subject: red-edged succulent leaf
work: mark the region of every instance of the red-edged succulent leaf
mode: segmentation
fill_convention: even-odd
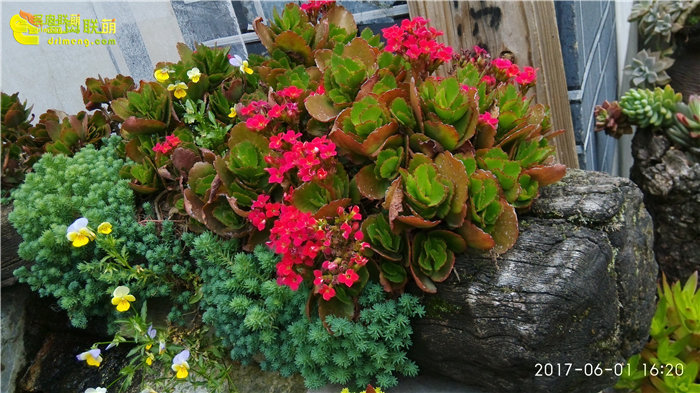
[[[326,18],[329,24],[335,25],[344,29],[350,34],[354,36],[357,32],[357,27],[356,23],[352,14],[343,7],[337,6],[330,9],[327,14]]]
[[[454,126],[443,123],[437,120],[428,120],[423,123],[425,132],[426,135],[440,143],[445,149],[450,150],[456,148],[460,138]]]
[[[401,177],[397,177],[392,183],[386,193],[385,201],[383,206],[388,212],[389,223],[392,230],[396,233],[399,230],[395,226],[394,222],[403,210],[403,190]]]
[[[236,214],[231,207],[227,199],[224,195],[218,195],[210,201],[204,204],[202,211],[203,221],[207,228],[219,235],[225,237],[230,237],[239,235],[241,229],[245,223],[244,219]]]
[[[391,184],[391,182],[385,179],[380,179],[375,176],[374,168],[375,164],[369,164],[362,168],[356,175],[354,179],[361,195],[366,198],[374,200],[379,200],[384,198],[386,191]]]
[[[478,149],[490,148],[494,146],[495,143],[496,129],[495,129],[488,125],[478,125],[477,130],[475,141],[475,148]]]
[[[275,38],[275,43],[278,48],[288,53],[291,57],[296,57],[307,66],[313,65],[313,59],[311,53],[311,48],[306,43],[304,39],[296,33],[292,31],[284,31]]]
[[[446,219],[447,223],[454,228],[461,226],[467,210],[466,203],[468,196],[468,190],[469,178],[463,163],[457,159],[449,152],[445,152],[438,155],[435,159],[435,164],[440,174],[450,180],[454,186],[453,189],[450,211]]]
[[[337,213],[338,207],[346,208],[351,202],[351,198],[345,198],[332,201],[320,208],[318,210],[314,215],[314,219],[322,219],[326,218],[337,217]]]
[[[129,183],[130,188],[131,188],[135,191],[142,194],[150,194],[155,192],[159,190],[159,188],[150,185],[146,185],[135,183],[133,181]]]
[[[379,279],[380,283],[386,292],[400,294],[408,282],[408,273],[402,264],[390,261],[383,261],[378,263],[374,262],[379,274]],[[396,281],[399,277],[404,277],[400,280]],[[399,272],[403,269],[403,273]],[[389,279],[390,276],[394,279]]]
[[[518,217],[513,206],[512,206],[502,199],[501,202],[503,209],[492,230],[491,234],[495,242],[495,245],[492,250],[498,255],[502,254],[512,248],[516,241],[519,235]]]
[[[480,228],[472,223],[471,221],[467,220],[459,230],[459,232],[465,240],[468,246],[480,250],[491,250],[496,244],[492,236],[485,232]]]
[[[140,163],[144,161],[145,155],[140,148],[140,143],[138,139],[133,139],[125,144],[125,151],[128,158],[135,162]]]
[[[441,221],[439,220],[431,221],[415,215],[408,216],[398,216],[395,220],[406,226],[412,228],[416,228],[423,229],[432,228],[438,225]]]
[[[523,173],[527,174],[539,183],[540,186],[544,186],[555,183],[562,179],[566,173],[566,166],[562,164],[556,164],[554,165],[542,166],[540,165],[529,168],[523,171]]]
[[[330,315],[342,318],[351,319],[354,317],[355,311],[355,305],[352,303],[348,303],[341,301],[335,297],[328,301],[322,300],[319,295],[318,304],[318,312],[321,320],[328,331],[332,333],[330,327],[326,322],[326,317]]]
[[[128,132],[130,134],[155,134],[164,132],[167,128],[167,124],[159,120],[145,119],[138,118],[131,116],[126,119],[122,125],[122,131]]]
[[[367,69],[371,69],[376,66],[376,58],[378,53],[377,49],[371,46],[364,39],[357,37],[344,47],[343,52],[343,57],[351,57],[359,60],[364,63]]]
[[[188,215],[189,215],[199,222],[204,222],[203,208],[204,204],[202,200],[190,189],[186,189],[183,191],[184,203],[184,208]]]
[[[420,272],[434,282],[441,282],[447,279],[454,266],[456,253],[463,253],[466,249],[466,242],[461,236],[453,232],[445,230],[436,230],[428,232],[419,232],[413,239],[411,256],[412,255],[411,263],[414,271]],[[423,257],[425,262],[432,262],[429,272],[427,267],[421,265],[420,258]],[[440,266],[434,266],[435,263],[440,263]]]
[[[301,185],[299,188],[295,189],[292,199],[292,203],[300,210],[304,212],[310,212],[315,213],[320,209],[332,201],[330,193],[327,189],[323,187],[316,182],[308,182]]]
[[[497,142],[496,146],[503,148],[504,151],[510,151],[504,147],[519,139],[526,137],[534,132],[536,133],[541,127],[523,122],[523,123],[515,127],[509,132],[505,135],[501,137],[497,138]]]
[[[415,267],[413,263],[408,266],[410,266],[410,270],[417,286],[424,292],[429,293],[433,293],[431,294],[437,293],[437,288],[432,280],[428,276],[421,272],[419,268]]]
[[[306,99],[304,104],[309,114],[315,119],[321,122],[329,122],[335,119],[340,112],[333,104],[333,102],[324,95],[313,95]]]
[[[411,77],[409,85],[409,93],[410,103],[413,110],[413,114],[414,114],[421,131],[422,132],[424,131],[423,118],[423,113],[421,108],[419,95],[416,86],[415,78]]]
[[[371,132],[363,141],[359,141],[357,136],[343,131],[342,128],[344,120],[351,115],[351,108],[345,108],[338,116],[335,121],[329,137],[336,145],[353,153],[364,156],[371,156],[377,152],[387,141],[389,137],[395,134],[398,129],[398,123],[392,120],[391,122],[380,127]]]
[[[174,167],[183,173],[187,173],[192,167],[199,159],[196,153],[189,149],[178,147],[173,151],[171,158]]]
[[[361,86],[355,98],[355,101],[358,101],[367,96],[373,94],[372,89],[379,79],[379,75],[375,74],[365,81]]]
[[[326,69],[330,64],[331,59],[333,52],[329,49],[321,49],[315,51],[314,54],[315,62],[318,68],[322,73],[326,71]]]
[[[256,34],[265,48],[271,53],[275,47],[275,37],[274,33],[268,26],[263,23],[263,17],[258,17],[254,20],[253,24]]]

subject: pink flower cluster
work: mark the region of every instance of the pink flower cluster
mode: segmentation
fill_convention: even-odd
[[[533,84],[536,80],[536,75],[537,69],[529,66],[526,66],[521,70],[517,64],[514,64],[509,60],[502,58],[497,58],[492,61],[492,65],[505,74],[506,78],[515,78],[515,82],[521,85],[526,85]]]
[[[295,265],[313,267],[316,258],[326,242],[326,234],[322,229],[319,222],[309,213],[302,212],[292,205],[286,205],[279,203],[268,203],[269,195],[260,195],[252,205],[253,209],[247,218],[261,231],[266,227],[267,219],[277,217],[270,231],[270,236],[267,245],[276,253],[282,255],[282,259],[276,265],[278,285],[287,285],[293,290],[297,290],[303,278],[295,269]]]
[[[275,218],[267,245],[276,253],[283,256],[276,266],[278,285],[285,285],[296,291],[303,280],[302,271],[312,269],[316,264],[317,257],[322,256],[324,260],[320,269],[313,270],[315,290],[327,301],[334,297],[336,293],[334,287],[341,284],[351,287],[359,278],[357,270],[367,263],[367,259],[360,254],[369,245],[362,241],[363,235],[359,228],[359,222],[362,218],[356,205],[347,212],[341,207],[337,208],[339,216],[333,224],[325,220],[317,220],[309,213],[300,212],[295,206],[269,202],[270,196],[260,194],[254,203],[248,218],[258,230],[263,230],[267,227],[268,219]]]
[[[338,208],[338,219],[336,219],[336,226],[327,232],[331,234],[337,234],[339,231],[341,236],[345,241],[345,246],[354,246],[349,253],[349,258],[344,258],[338,257],[332,260],[327,259],[322,263],[321,268],[313,271],[314,277],[313,283],[317,292],[327,301],[334,297],[336,293],[335,287],[341,284],[351,288],[360,278],[357,272],[360,268],[366,265],[368,259],[361,255],[362,251],[370,245],[363,241],[363,232],[361,231],[359,222],[362,218],[358,206],[353,206],[347,213],[343,207]],[[332,242],[333,249],[337,249],[336,242]],[[338,227],[338,222],[343,223]],[[346,243],[349,239],[350,243]]]
[[[173,135],[169,135],[165,137],[165,142],[161,143],[157,143],[152,149],[153,151],[164,154],[167,154],[178,145],[181,141],[177,136]]]
[[[479,123],[487,125],[493,128],[494,129],[496,129],[498,125],[498,119],[497,117],[493,118],[490,112],[485,112],[487,113],[480,114],[479,117]]]
[[[266,128],[270,122],[272,120],[280,118],[284,116],[291,118],[299,114],[298,105],[294,102],[282,104],[271,104],[266,101],[261,100],[259,101],[254,101],[243,107],[238,111],[241,117],[246,119],[245,122],[247,127],[255,131],[260,131]]]
[[[282,154],[266,156],[265,159],[269,167],[265,169],[270,175],[269,182],[282,184],[284,177],[291,169],[296,169],[298,178],[304,183],[315,179],[324,180],[328,174],[328,170],[332,169],[332,163],[325,162],[337,154],[335,144],[325,136],[315,138],[309,142],[300,141],[301,133],[295,133],[292,129],[271,137],[269,145],[270,149]]]
[[[302,93],[304,93],[304,90],[297,87],[298,86],[291,85],[277,92],[277,94],[281,97],[289,98],[291,99],[295,99],[301,96]]]
[[[453,50],[451,47],[436,41],[436,38],[443,35],[443,32],[431,27],[427,27],[428,21],[421,17],[416,17],[410,20],[406,19],[402,21],[401,26],[395,25],[381,30],[387,42],[386,51],[399,53],[406,56],[411,59],[417,59],[424,54],[428,56],[431,61],[438,60],[446,62],[452,60]]]
[[[324,7],[324,6],[334,4],[336,0],[311,0],[307,3],[305,3],[301,5],[301,9],[306,12],[308,13],[312,13],[318,11]]]

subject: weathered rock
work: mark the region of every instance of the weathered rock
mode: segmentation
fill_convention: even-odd
[[[604,371],[639,351],[647,340],[649,324],[655,308],[655,284],[657,269],[652,250],[652,222],[643,205],[641,192],[631,181],[594,172],[571,170],[561,182],[543,189],[530,214],[521,217],[521,234],[514,248],[494,260],[487,255],[464,255],[458,258],[453,276],[438,287],[438,293],[425,298],[428,317],[416,322],[415,344],[411,356],[422,368],[492,392],[592,393],[613,385],[617,378],[612,371]],[[536,376],[539,364],[552,364],[554,376]],[[599,365],[603,375],[588,375]]]
[[[654,250],[661,270],[672,280],[685,280],[696,270],[700,270],[700,163],[693,163],[685,153],[673,147],[664,135],[655,135],[651,130],[637,130],[632,142],[632,151],[634,158],[634,164],[630,172],[630,177],[644,192],[644,202],[654,222],[655,233]]]
[[[29,291],[28,287],[21,290],[9,291],[2,291],[2,301],[0,319],[0,330],[2,333],[1,346],[2,344],[1,377],[2,385],[0,391],[5,392],[16,392],[16,381],[19,374],[26,365],[25,346],[24,344],[26,323],[26,308],[27,298]]]
[[[0,232],[1,236],[2,252],[0,256],[1,284],[2,287],[14,284],[17,280],[13,273],[14,270],[29,263],[20,259],[17,253],[19,245],[23,240],[8,220],[8,216],[12,209],[12,205],[1,205],[0,220]]]

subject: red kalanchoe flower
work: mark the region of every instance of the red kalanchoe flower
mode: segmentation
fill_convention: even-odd
[[[255,131],[259,131],[264,129],[268,124],[270,120],[260,113],[251,117],[246,120],[246,126],[251,129]]]
[[[302,10],[308,13],[312,13],[319,10],[325,6],[328,5],[334,4],[336,0],[311,0],[307,3],[305,3],[300,6]]]
[[[518,65],[516,64],[512,64],[506,71],[507,76],[510,78],[514,77],[520,74],[520,70]]]
[[[177,146],[181,141],[177,136],[173,135],[169,135],[165,137],[166,141],[167,144],[173,148]]]
[[[268,115],[269,119],[273,119],[277,118],[281,116],[285,108],[284,104],[283,106],[278,104],[271,107],[269,111],[268,110]]]
[[[349,287],[350,287],[359,279],[359,275],[352,269],[348,269],[343,273],[338,276],[338,282],[344,284]]]
[[[314,282],[313,280],[314,285],[318,286],[320,285],[324,282],[324,278],[321,270],[315,270],[313,271],[314,277]]]
[[[175,147],[181,143],[181,140],[177,136],[173,135],[169,135],[165,137],[165,142],[161,143],[157,143],[152,149],[153,151],[158,152],[162,154],[167,154],[172,151]]]
[[[491,113],[487,112],[486,113],[479,115],[479,121],[480,123],[488,125],[494,129],[496,129],[498,125],[498,118],[496,117],[497,118],[492,117]]]
[[[512,65],[512,63],[510,60],[502,58],[496,58],[491,61],[492,65],[501,70],[507,71]]]
[[[156,143],[156,144],[152,149],[154,152],[158,152],[166,155],[169,150],[166,143]]]
[[[296,86],[292,85],[281,90],[277,93],[279,96],[288,98],[293,99],[295,99],[301,96],[301,95],[304,91]]]
[[[395,25],[381,30],[387,42],[385,51],[398,53],[404,55],[410,59],[417,59],[424,54],[432,61],[447,61],[451,60],[453,53],[453,49],[445,44],[437,42],[435,39],[444,33],[432,27],[427,27],[428,20],[421,17],[416,17],[410,20],[405,18],[399,27]]]
[[[489,85],[495,85],[496,81],[496,80],[493,76],[489,75],[485,75],[481,78],[481,82],[483,82]]]
[[[476,44],[473,48],[474,52],[477,56],[485,56],[485,57],[489,56],[489,52],[477,45]]]
[[[525,66],[521,72],[516,76],[515,81],[522,85],[527,85],[535,82],[537,77],[537,69],[529,66]]]
[[[318,293],[322,295],[323,299],[326,301],[328,301],[334,297],[336,293],[335,288],[334,290],[331,286],[324,284],[323,284],[319,290]]]
[[[281,156],[266,156],[266,161],[270,166],[265,169],[270,175],[270,183],[282,183],[286,173],[292,169],[296,168],[298,177],[305,182],[315,179],[324,179],[328,174],[328,169],[323,167],[325,163],[332,167],[331,163],[326,163],[327,160],[336,155],[335,144],[326,138],[326,136],[318,137],[309,142],[302,142],[298,140],[302,133],[295,133],[291,129],[285,133],[271,137],[269,145],[271,149],[282,153]]]

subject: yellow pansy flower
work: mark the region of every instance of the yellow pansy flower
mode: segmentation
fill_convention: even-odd
[[[182,82],[178,82],[177,84],[170,84],[167,88],[168,91],[174,91],[174,96],[179,99],[180,99],[186,96],[186,91],[188,88],[186,84]]]
[[[173,359],[172,370],[176,372],[176,377],[179,379],[183,379],[187,377],[189,368],[187,361],[191,353],[186,349],[176,355]]]
[[[97,229],[98,233],[105,234],[110,234],[112,231],[112,227],[111,223],[107,222],[104,222],[100,224]]]
[[[113,293],[112,304],[116,306],[117,311],[122,312],[127,311],[130,307],[130,302],[135,301],[135,297],[129,293],[129,288],[125,286],[118,286]]]
[[[195,67],[188,71],[187,70],[187,75],[190,80],[195,83],[197,83],[199,80],[201,76],[201,74],[200,70],[196,67]]]
[[[66,235],[67,239],[72,242],[73,247],[81,247],[89,243],[90,241],[95,239],[95,235],[92,231],[87,228],[88,221],[86,217],[81,217],[75,221],[67,228]]]
[[[81,353],[76,356],[78,360],[82,360],[86,361],[87,365],[90,366],[99,367],[103,359],[101,356],[101,350],[97,348]]]
[[[154,72],[154,76],[158,82],[164,82],[168,80],[169,78],[169,69],[167,68],[160,68],[162,69],[158,69]]]
[[[240,68],[241,72],[244,72],[248,74],[251,74],[255,71],[248,66],[248,62],[247,60],[243,60],[241,65]]]
[[[147,357],[145,361],[147,365],[151,366],[154,360],[154,356],[151,352],[147,353]]]
[[[229,112],[228,117],[233,119],[234,118],[237,116],[237,113],[234,107],[231,107],[230,110],[230,114]]]

